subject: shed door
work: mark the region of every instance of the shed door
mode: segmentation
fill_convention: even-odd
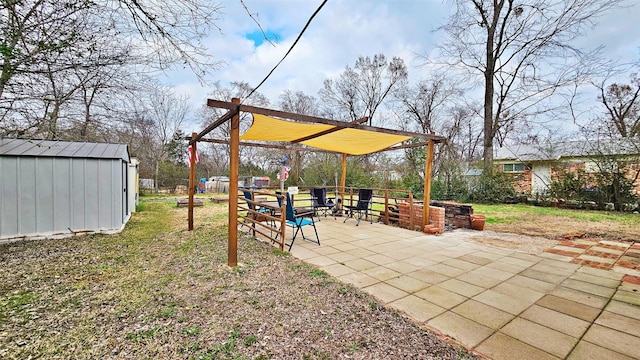
[[[123,210],[122,216],[123,222],[124,222],[128,213],[128,194],[127,190],[128,182],[128,163],[127,163],[123,161],[122,164],[122,188],[123,190],[121,195],[122,197],[122,212]]]
[[[532,194],[543,194],[548,193],[551,180],[551,176],[550,167],[548,164],[533,164],[532,189]]]

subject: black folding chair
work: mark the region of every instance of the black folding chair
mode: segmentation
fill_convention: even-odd
[[[326,188],[312,188],[310,192],[311,192],[312,207],[315,214],[319,217],[321,212],[326,217],[328,213],[332,210],[335,204],[327,201],[326,196]],[[335,220],[335,213],[334,218]],[[320,221],[320,219],[317,220]]]
[[[289,192],[286,195],[286,225],[296,229],[295,230],[291,243],[289,245],[289,252],[292,247],[296,237],[299,231],[301,233],[304,240],[313,241],[313,239],[305,237],[302,227],[312,225],[316,236],[316,241],[319,246],[320,243],[317,231],[313,217],[313,211],[302,213],[296,214],[293,204],[290,197]],[[278,196],[278,201],[281,207],[282,199]]]
[[[372,224],[372,217],[371,210],[373,190],[371,189],[360,189],[358,193],[358,200],[356,205],[354,206],[345,205],[344,207],[347,211],[348,215],[343,222],[343,223],[347,221],[350,217],[353,217],[354,213],[358,213],[357,222],[356,226],[358,226],[360,221],[364,216],[365,220],[368,215]]]

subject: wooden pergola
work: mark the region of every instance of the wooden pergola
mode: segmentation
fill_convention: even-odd
[[[193,133],[189,140],[191,147],[189,187],[188,230],[193,230],[193,222],[194,196],[196,184],[195,179],[196,168],[195,157],[198,142],[227,143],[230,147],[229,188],[228,264],[233,267],[237,265],[238,215],[237,210],[238,206],[239,150],[240,145],[303,151],[338,152],[332,148],[324,147],[321,143],[312,147],[299,145],[307,143],[315,144],[323,137],[341,134],[341,139],[348,147],[351,130],[340,132],[345,129],[356,129],[361,134],[388,134],[386,140],[392,142],[397,139],[416,138],[426,140],[419,142],[401,145],[384,146],[384,148],[364,148],[361,153],[371,153],[416,147],[427,146],[427,155],[425,163],[423,221],[423,229],[428,220],[429,212],[432,167],[435,144],[446,142],[446,138],[432,134],[424,134],[364,125],[366,118],[357,120],[353,122],[346,122],[258,107],[240,104],[239,98],[235,98],[230,102],[208,99],[207,106],[228,111],[199,133]],[[279,145],[240,141],[240,112],[247,112],[291,121],[291,127],[295,124],[323,124],[322,130],[315,133],[312,129],[310,134],[299,138],[286,140],[292,145]],[[229,139],[208,139],[203,137],[227,121],[231,122]],[[342,151],[342,171],[340,185],[340,193],[344,197],[346,178],[347,153]],[[276,140],[264,140],[275,142],[283,142]],[[354,143],[360,139],[353,138]]]

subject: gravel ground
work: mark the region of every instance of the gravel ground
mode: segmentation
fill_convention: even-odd
[[[287,359],[474,359],[463,348],[427,330],[420,328],[397,312],[379,305],[373,297],[330,277],[325,273],[263,243],[247,238],[239,240],[239,256],[242,266],[230,268],[226,265],[227,250],[225,205],[206,204],[197,210],[197,224],[207,223],[191,232],[183,231],[186,209],[177,209],[173,203],[146,204],[145,211],[135,214],[124,233],[107,236],[96,235],[65,239],[0,244],[0,358],[15,359]]]

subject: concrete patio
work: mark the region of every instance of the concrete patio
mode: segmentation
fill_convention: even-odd
[[[530,254],[485,245],[469,240],[476,232],[469,230],[457,230],[436,236],[363,221],[356,227],[354,219],[344,223],[342,218],[323,217],[317,226],[322,246],[297,238],[291,252],[293,256],[318,267],[339,280],[351,284],[376,297],[379,302],[401,311],[421,327],[427,327],[454,339],[474,352],[493,359],[640,359],[640,278],[617,271],[599,269],[569,262],[573,258],[551,252]]]

